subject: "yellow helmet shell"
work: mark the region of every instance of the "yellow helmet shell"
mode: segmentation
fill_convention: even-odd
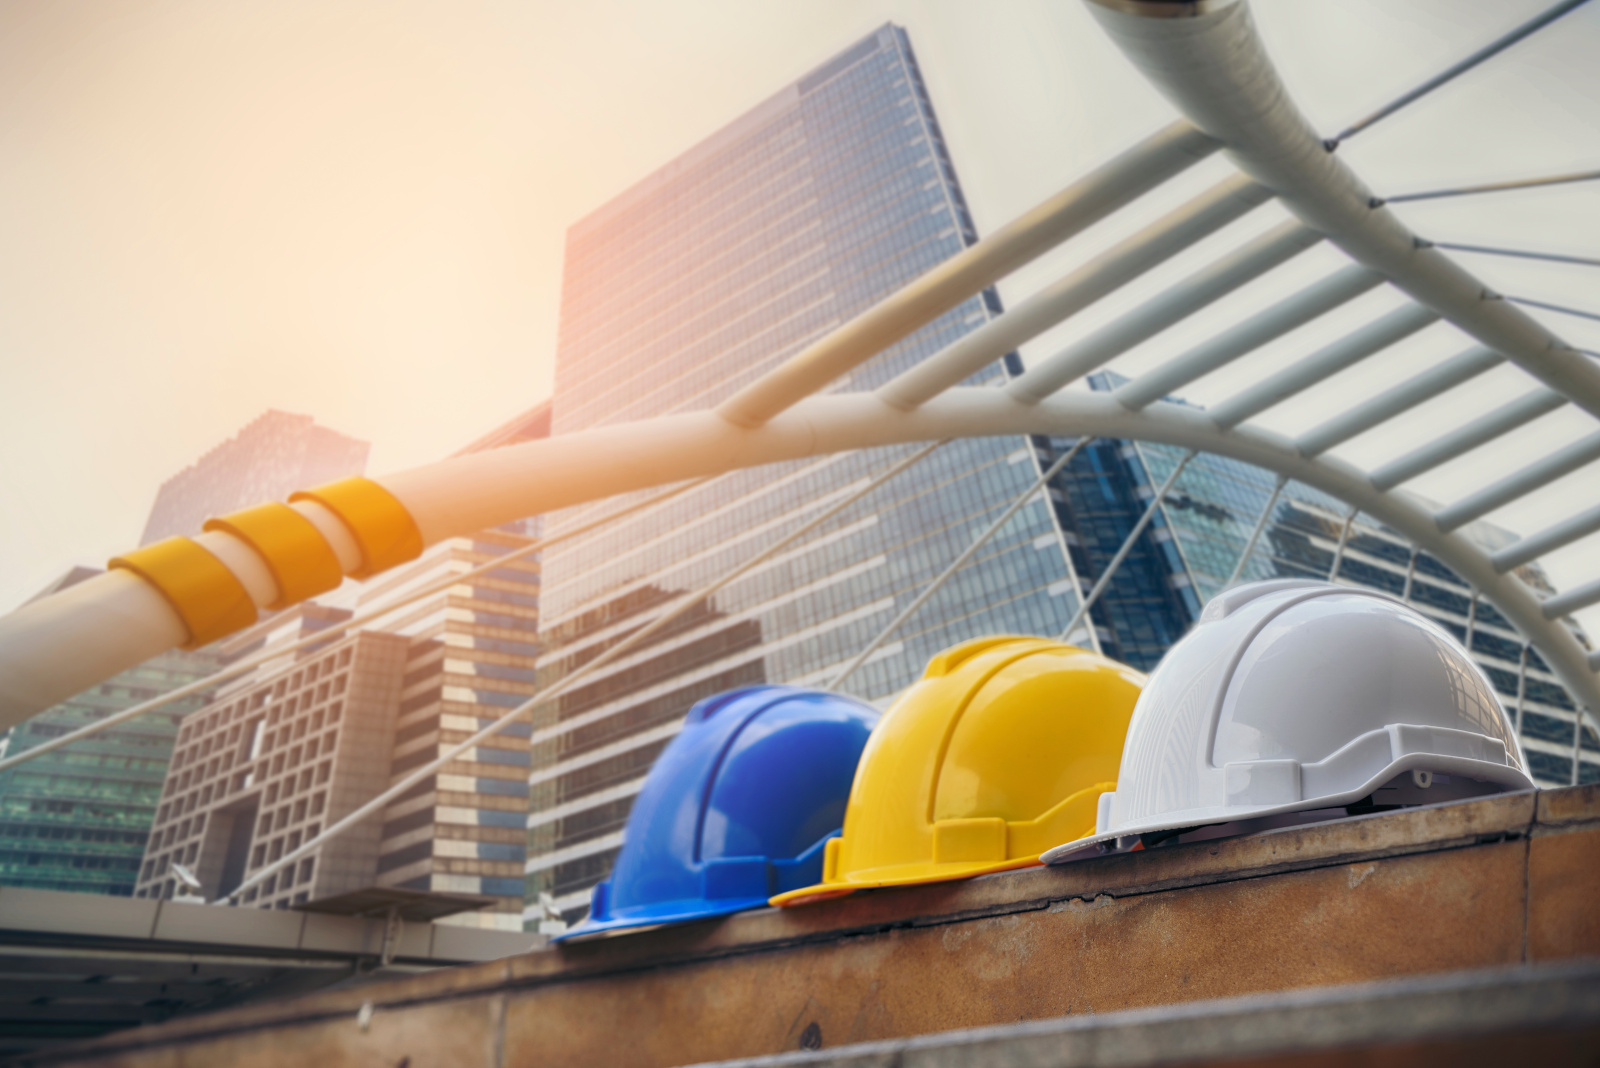
[[[942,881],[1037,864],[1040,853],[1062,841],[1094,833],[1099,795],[1113,790],[1130,717],[1146,679],[1141,673],[1088,651],[1041,638],[1003,636],[968,641],[934,657],[922,677],[893,704],[871,736],[856,771],[840,837],[827,842],[822,883],[775,896],[774,905],[796,904],[865,888]]]

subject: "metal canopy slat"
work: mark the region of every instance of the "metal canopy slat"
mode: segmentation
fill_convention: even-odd
[[[1495,570],[1502,573],[1525,564],[1600,530],[1600,504],[1493,553],[1491,560]]]
[[[1417,375],[1364,403],[1315,427],[1297,440],[1296,448],[1304,456],[1315,457],[1503,363],[1504,359],[1500,354],[1483,347],[1475,347],[1459,354]]]
[[[1437,512],[1436,520],[1441,530],[1448,532],[1518,499],[1583,466],[1600,458],[1600,433],[1595,433]]]
[[[911,409],[957,384],[1024,343],[1271,199],[1271,193],[1244,176],[1235,175],[1015,306],[1002,315],[912,367],[879,389],[878,396],[896,408]]]
[[[1188,278],[1020,376],[1007,388],[1012,396],[1025,403],[1035,403],[1229,293],[1259,277],[1321,241],[1323,236],[1291,219]]]
[[[1597,579],[1552,597],[1543,602],[1541,609],[1546,619],[1554,620],[1595,604],[1600,603],[1600,579]]]
[[[1358,265],[1347,266],[1165,364],[1114,390],[1113,397],[1129,409],[1139,409],[1181,388],[1371,290],[1383,282],[1382,275]]]
[[[1479,447],[1569,403],[1565,397],[1553,391],[1541,389],[1531,392],[1462,427],[1443,436],[1373,471],[1371,477],[1374,486],[1381,490],[1388,490]]]
[[[1183,121],[1161,130],[1029,212],[959,254],[929,270],[911,284],[738,391],[716,408],[719,415],[736,426],[750,427],[760,425],[1011,272],[1210,155],[1218,144]]]
[[[1390,313],[1251,386],[1209,409],[1212,419],[1221,427],[1230,428],[1268,409],[1438,321],[1438,314],[1417,304],[1410,304]]]

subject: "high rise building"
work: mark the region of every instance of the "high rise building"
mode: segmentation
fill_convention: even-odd
[[[516,705],[531,693],[536,653],[538,563],[520,558],[374,619],[360,629],[275,659],[220,687],[213,701],[181,726],[136,896],[170,897],[179,890],[170,865],[181,862],[196,874],[208,899],[223,895]],[[378,814],[242,895],[243,906],[286,908],[373,885],[485,895],[496,900],[486,908],[441,921],[521,930],[529,728],[515,725],[422,781]],[[220,643],[230,659],[286,645],[350,618],[353,609],[364,614],[528,545],[529,537],[499,530],[439,542],[417,561],[341,598],[348,608],[311,603],[288,610]]]
[[[1223,456],[1201,453],[1185,468],[1093,609],[1107,654],[1148,670],[1198,616],[1205,601],[1226,586],[1267,505],[1273,505],[1239,581],[1286,577],[1326,579],[1378,589],[1404,599],[1466,643],[1517,724],[1534,778],[1547,785],[1600,781],[1600,738],[1589,725],[1580,728],[1576,704],[1536,651],[1528,647],[1508,621],[1447,566],[1379,522],[1306,485],[1290,480],[1273,501],[1276,474]],[[1070,533],[1080,574],[1087,581],[1102,572],[1185,452],[1177,447],[1103,438],[1086,447],[1054,482],[1053,500],[1063,529]],[[1493,550],[1515,541],[1512,534],[1480,520],[1461,532]],[[1548,596],[1555,591],[1535,564],[1518,569],[1521,580]],[[1072,442],[1042,440],[1036,443],[1046,463]],[[1103,372],[1090,378],[1091,387],[1109,391],[1125,379]],[[1580,643],[1589,648],[1589,637],[1569,622]],[[1575,748],[1581,759],[1576,779],[1572,771]]]
[[[540,571],[536,558],[519,558],[374,624],[411,640],[397,716],[387,787],[529,699],[535,683]],[[495,897],[495,906],[446,921],[520,930],[522,925],[530,725],[519,721],[473,748],[388,806],[379,831],[377,883],[412,889],[472,893]],[[362,610],[441,577],[479,567],[531,542],[528,536],[495,529],[468,539],[452,539],[363,599]]]
[[[169,759],[182,717],[205,701],[200,694],[0,772],[0,885],[131,896]],[[208,674],[218,662],[210,654],[171,652],[157,657],[12,728],[0,745],[0,752],[11,757]],[[53,592],[99,573],[97,569],[76,568],[39,595]]]
[[[269,410],[160,486],[141,540],[142,546],[175,535],[194,535],[207,519],[271,500],[282,500],[291,492],[364,472],[370,445],[316,424],[312,417]]]
[[[190,715],[180,728],[135,896],[169,898],[181,891],[172,866],[181,863],[198,877],[207,900],[228,893],[251,875],[354,810],[386,785],[394,722],[408,646],[406,639],[382,633],[360,632],[305,650],[223,686],[209,705]],[[375,828],[357,829],[245,894],[243,903],[280,908],[372,885],[376,851]],[[327,622],[326,611],[314,605],[297,607],[236,636],[231,653],[260,648],[266,640],[291,641]]]
[[[536,519],[433,545],[416,562],[272,617],[218,644],[229,660],[286,646],[359,614],[370,617],[358,630],[270,660],[219,688],[214,701],[184,724],[141,875],[138,896],[170,897],[179,890],[170,866],[176,861],[194,870],[208,899],[221,896],[528,698],[536,664],[540,573],[537,556],[502,561],[482,575],[450,585],[449,580],[527,547],[539,529]],[[373,886],[482,895],[492,900],[487,907],[446,917],[436,922],[520,930],[522,926],[529,726],[516,723],[418,783],[381,812],[241,896],[245,906],[286,908]],[[520,415],[462,452],[498,447],[548,434],[548,404]],[[398,602],[434,585],[442,587],[408,604]]]
[[[571,227],[568,235],[553,414],[557,434],[712,405],[977,239],[907,34],[890,24],[856,43]],[[1032,452],[1020,438],[954,441],[848,508],[803,541],[738,580],[647,644],[598,670],[535,714],[527,861],[529,899],[549,891],[569,917],[583,914],[590,887],[608,872],[641,780],[694,701],[732,687],[757,682],[825,683],[1038,475]],[[916,449],[903,447],[772,465],[723,475],[668,502],[553,547],[544,554],[540,682],[552,685],[643,624],[665,603],[722,575]],[[910,683],[937,649],[977,633],[1057,634],[1079,603],[1051,511],[1041,498],[1028,506],[850,679],[847,690],[880,701]],[[993,292],[965,302],[851,374],[837,389],[869,390],[1000,313]],[[614,499],[546,518],[551,536],[620,508]],[[998,364],[973,377],[972,384],[998,384],[1006,372]]]

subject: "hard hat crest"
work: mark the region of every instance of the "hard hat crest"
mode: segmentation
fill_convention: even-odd
[[[765,905],[771,894],[812,883],[821,877],[825,845],[839,830],[856,764],[879,714],[875,708],[846,696],[785,686],[757,686],[710,697],[691,708],[682,730],[655,761],[630,812],[621,849],[610,877],[593,889],[589,918],[556,939],[719,916]]]
[[[1099,795],[1112,788],[1127,725],[1144,676],[1095,654],[1046,639],[1008,636],[973,640],[934,656],[922,678],[892,705],[864,752],[851,793],[842,837],[831,842],[821,882],[773,898],[773,904],[796,904],[865,888],[946,880],[1036,864],[1041,851],[1065,836],[1085,833],[1094,825]]]
[[[1156,669],[1133,714],[1114,795],[1104,799],[1095,834],[1062,844],[1044,854],[1048,863],[1108,840],[1358,804],[1415,804],[1502,790],[1532,788],[1512,726],[1486,678],[1450,634],[1405,603],[1373,591],[1318,582],[1279,580],[1240,587],[1214,598],[1193,630],[1174,646]]]

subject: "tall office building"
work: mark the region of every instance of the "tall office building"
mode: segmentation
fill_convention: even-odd
[[[1185,469],[1093,609],[1107,654],[1148,670],[1199,615],[1203,603],[1227,584],[1265,508],[1273,504],[1240,581],[1285,577],[1327,579],[1381,590],[1406,600],[1466,643],[1517,724],[1534,778],[1547,785],[1600,781],[1600,735],[1579,723],[1576,704],[1553,673],[1493,606],[1474,596],[1468,584],[1434,556],[1415,549],[1396,532],[1364,513],[1351,518],[1349,507],[1311,487],[1290,480],[1274,502],[1275,473],[1218,455],[1201,453]],[[1101,573],[1184,453],[1180,448],[1104,438],[1086,447],[1055,481],[1053,498],[1061,526],[1072,535],[1077,566],[1085,581]],[[1483,521],[1461,531],[1492,550],[1513,542],[1515,536]],[[1519,568],[1519,578],[1546,595],[1555,592],[1535,564]],[[1046,464],[1072,442],[1043,440],[1036,443]],[[1106,391],[1126,380],[1103,372],[1090,378],[1091,387]],[[1568,622],[1582,644],[1589,646],[1588,636]],[[1581,759],[1576,779],[1572,773],[1575,748]]]
[[[161,485],[141,540],[142,546],[175,535],[194,535],[207,519],[271,500],[282,500],[291,492],[364,472],[370,445],[317,425],[311,417],[270,410]]]
[[[137,896],[170,897],[179,890],[171,865],[180,862],[195,872],[208,899],[223,895],[527,699],[535,676],[540,573],[537,558],[500,559],[529,545],[539,522],[528,520],[466,538],[446,539],[406,566],[264,620],[218,645],[228,660],[282,648],[359,614],[368,618],[359,629],[269,660],[220,687],[213,702],[184,723],[141,874]],[[382,811],[241,896],[246,906],[288,908],[369,886],[474,894],[491,899],[484,909],[456,914],[437,922],[517,930],[522,927],[529,726],[516,723],[416,784]],[[549,406],[541,404],[461,451],[479,451],[547,434]],[[486,573],[455,583],[450,579],[487,565]]]
[[[408,636],[411,645],[398,706],[387,787],[529,699],[535,678],[540,574],[537,559],[521,558],[490,569],[486,574],[373,623],[388,632]],[[447,921],[521,930],[530,725],[519,721],[463,754],[389,805],[379,830],[377,883],[412,889],[481,894],[496,899],[493,907]],[[444,576],[482,566],[528,544],[535,525],[522,524],[523,534],[500,529],[436,546],[421,560],[363,597],[362,611]]]
[[[359,632],[291,655],[222,686],[211,703],[188,717],[178,732],[176,751],[166,774],[152,835],[142,863],[136,897],[168,897],[187,892],[176,880],[173,864],[182,864],[200,879],[206,899],[216,898],[358,807],[387,783],[387,761],[409,642],[393,635]],[[280,908],[372,885],[376,850],[374,827],[357,829],[245,894],[244,903]],[[297,639],[349,614],[310,605],[296,607],[232,638],[225,648],[235,656]]]
[[[171,868],[175,861],[193,870],[208,898],[220,897],[472,734],[531,693],[536,653],[538,563],[518,558],[379,616],[357,630],[273,659],[219,688],[214,699],[182,725],[139,879],[137,896],[170,897],[180,891]],[[492,900],[485,909],[453,916],[443,922],[521,930],[528,759],[527,725],[515,725],[415,785],[384,810],[241,896],[245,906],[286,908],[373,885],[484,895]],[[229,659],[276,649],[386,605],[527,546],[529,537],[496,530],[438,543],[411,564],[339,599],[347,606],[300,605],[220,643]]]
[[[859,41],[573,226],[568,234],[553,419],[556,434],[712,405],[977,239],[907,35],[892,24]],[[760,682],[824,684],[1038,475],[1021,437],[952,442],[736,582],[642,647],[606,665],[536,712],[528,835],[528,895],[551,891],[569,917],[583,914],[590,887],[608,872],[640,781],[695,701],[731,687]],[[723,575],[915,449],[904,447],[785,463],[726,474],[665,503],[545,551],[540,684],[554,684],[637,628],[673,599]],[[849,680],[847,690],[880,701],[911,683],[933,652],[976,633],[1057,634],[1077,607],[1059,533],[1042,498],[1027,507]],[[967,301],[853,373],[835,388],[869,390],[1000,313],[990,292]],[[551,535],[623,506],[615,499],[546,518]],[[971,380],[996,385],[1006,373],[996,364]]]
[[[205,701],[202,695],[175,702],[170,706],[0,772],[0,885],[131,896],[181,718]],[[0,752],[11,757],[208,674],[218,663],[210,654],[172,651],[152,659],[21,723],[6,733]],[[39,597],[100,573],[97,569],[75,568]]]

